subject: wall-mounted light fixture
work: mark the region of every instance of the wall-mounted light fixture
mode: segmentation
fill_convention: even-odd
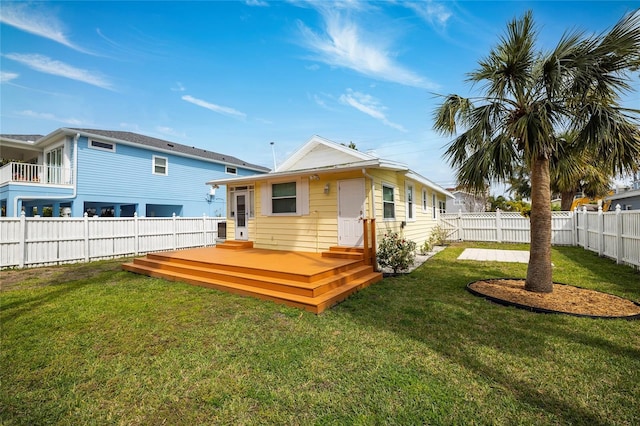
[[[326,183],[324,187],[324,194],[327,194],[328,195],[330,191],[330,183]]]
[[[315,174],[311,175],[309,177],[310,180],[318,180],[320,179],[319,175]]]

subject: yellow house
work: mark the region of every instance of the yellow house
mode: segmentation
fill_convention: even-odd
[[[386,232],[393,231],[401,233],[405,238],[415,241],[419,247],[429,238],[432,228],[436,226],[440,212],[444,211],[447,197],[454,198],[451,193],[400,163],[381,159],[320,137],[314,136],[271,173],[207,181],[214,188],[227,187],[227,240],[251,241],[256,248],[292,251],[323,252],[333,247],[362,247],[364,242],[363,219],[375,219],[377,240]]]

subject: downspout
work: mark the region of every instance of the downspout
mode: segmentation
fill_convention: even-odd
[[[80,136],[80,133],[76,133],[73,140],[74,144],[73,149],[73,191],[71,196],[50,196],[45,198],[48,200],[68,200],[75,199],[77,195],[77,168],[78,160],[77,151],[78,153],[77,146],[78,140]],[[35,200],[43,198],[42,196],[36,196],[18,195],[14,197],[14,211],[15,217],[19,217],[20,215],[18,211],[18,200]]]

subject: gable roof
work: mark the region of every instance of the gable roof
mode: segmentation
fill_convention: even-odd
[[[11,134],[0,134],[0,139],[6,140],[26,142],[33,143],[43,137],[43,135],[31,135]]]
[[[207,159],[226,164],[231,164],[258,171],[266,172],[271,169],[246,162],[236,157],[181,144],[127,131],[120,131],[93,129],[68,128],[73,132],[78,132],[87,136],[96,136],[123,142],[128,142],[139,145],[143,145],[165,151]]]
[[[313,168],[319,168],[344,164],[350,164],[365,161],[377,160],[378,158],[368,154],[352,149],[316,135],[315,135],[279,166],[276,168],[275,172],[280,172],[298,170],[303,170]]]
[[[278,167],[273,172],[242,177],[228,178],[209,181],[206,185],[216,185],[239,184],[265,180],[296,176],[309,176],[323,172],[350,171],[371,168],[377,168],[404,172],[405,176],[441,193],[450,198],[455,198],[450,192],[426,178],[408,168],[406,164],[381,159],[375,156],[352,149],[316,135],[309,140]]]
[[[233,165],[260,172],[269,172],[269,168],[249,163],[242,160],[234,156],[219,153],[156,138],[136,133],[125,131],[77,128],[61,128],[45,136],[37,135],[0,135],[3,139],[7,139],[19,142],[29,142],[35,145],[44,144],[58,138],[62,135],[67,136],[75,135],[79,133],[84,136],[91,138],[117,143],[133,145],[140,145],[161,151],[173,153],[177,155],[188,156],[224,164]]]

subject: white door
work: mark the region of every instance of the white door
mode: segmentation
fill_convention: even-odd
[[[247,192],[235,192],[234,195],[234,202],[235,210],[234,214],[235,220],[235,240],[248,240],[248,230],[247,225],[249,212],[248,207],[248,196]]]
[[[340,246],[360,247],[363,246],[363,226],[362,219],[364,215],[365,193],[365,183],[364,179],[353,179],[338,181],[338,237]]]

